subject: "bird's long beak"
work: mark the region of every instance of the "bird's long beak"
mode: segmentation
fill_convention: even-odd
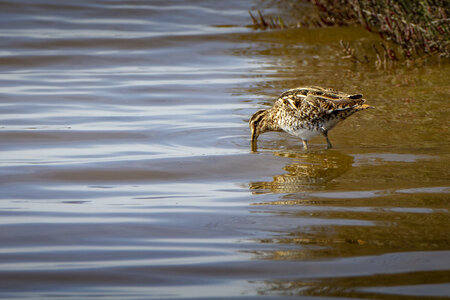
[[[251,146],[251,151],[253,152],[257,152],[257,145],[256,141],[253,141],[252,139]]]
[[[257,144],[258,134],[257,136],[253,130],[252,129],[251,142],[251,150],[252,152],[256,152],[257,150]]]

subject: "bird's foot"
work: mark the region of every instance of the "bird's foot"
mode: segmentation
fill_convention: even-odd
[[[303,144],[303,149],[306,150],[308,149],[307,141],[306,140],[302,140]]]

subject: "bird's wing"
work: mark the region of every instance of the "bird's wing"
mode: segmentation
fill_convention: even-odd
[[[362,105],[365,101],[361,94],[346,94],[334,90],[315,87],[305,87],[289,90],[280,95],[280,99],[289,107],[293,110],[302,118],[307,118],[309,119],[319,117],[325,114],[330,114],[336,111],[346,110]]]
[[[291,108],[295,111],[299,110],[302,107],[304,99],[306,98],[309,93],[314,92],[321,92],[319,91],[323,89],[319,87],[298,87],[300,88],[291,89],[282,93],[279,97],[284,104]]]
[[[362,97],[362,95],[344,95],[340,94],[338,98],[327,94],[321,95],[308,94],[304,99],[303,104],[304,105],[315,107],[320,113],[329,114],[335,111],[347,110],[358,106],[363,104],[365,101]]]

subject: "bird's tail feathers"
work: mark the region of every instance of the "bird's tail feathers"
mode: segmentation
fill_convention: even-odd
[[[376,107],[372,106],[371,106],[367,104],[363,104],[358,106],[357,107],[358,110],[373,109]]]

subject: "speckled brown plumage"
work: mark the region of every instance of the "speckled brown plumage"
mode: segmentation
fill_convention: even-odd
[[[256,150],[257,139],[260,134],[269,131],[285,131],[302,139],[304,148],[307,149],[307,141],[314,136],[321,134],[327,139],[327,148],[331,148],[332,146],[328,138],[328,132],[341,121],[347,118],[356,112],[362,110],[373,107],[364,104],[365,100],[361,94],[348,94],[329,89],[318,87],[299,87],[301,88],[292,89],[282,93],[270,109],[257,111],[251,118],[249,122],[252,133],[252,149]]]

